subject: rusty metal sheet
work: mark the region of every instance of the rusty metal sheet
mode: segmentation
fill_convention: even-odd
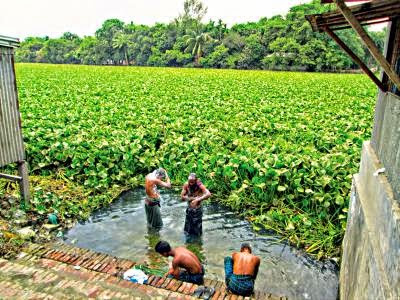
[[[14,50],[9,47],[0,46],[0,167],[5,165],[25,159],[25,153],[21,129],[20,117],[16,84],[14,66]]]

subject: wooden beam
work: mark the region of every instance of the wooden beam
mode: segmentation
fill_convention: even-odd
[[[400,1],[396,0],[376,0],[371,2],[359,5],[349,7],[350,10],[359,23],[363,25],[367,25],[372,22],[375,22],[379,20],[391,20],[396,17],[400,16]],[[314,31],[322,32],[324,27],[329,26],[333,30],[335,30],[350,27],[348,22],[340,10],[320,14],[308,15],[306,17],[311,24]]]
[[[381,91],[386,92],[387,90],[384,86],[383,84],[375,75],[364,63],[340,38],[328,27],[325,27],[325,32],[343,49],[360,67],[370,78],[378,86]]]
[[[8,180],[19,182],[22,180],[22,177],[18,176],[11,175],[5,174],[0,173],[0,178],[4,178]]]
[[[372,55],[380,65],[393,83],[400,89],[400,78],[391,67],[389,63],[370,37],[364,29],[359,22],[354,16],[343,0],[333,0],[337,5],[339,9],[355,31],[357,32],[361,39]]]
[[[31,197],[30,193],[30,189],[28,173],[28,169],[27,162],[23,160],[18,162],[18,171],[20,178],[21,176],[21,181],[19,181],[21,195],[24,200],[27,206],[30,201]]]

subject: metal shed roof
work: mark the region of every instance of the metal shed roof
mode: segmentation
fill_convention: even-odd
[[[0,46],[4,47],[13,48],[19,47],[20,42],[18,38],[14,38],[6,36],[0,35]]]

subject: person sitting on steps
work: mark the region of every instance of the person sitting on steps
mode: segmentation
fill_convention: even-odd
[[[232,257],[225,257],[224,261],[225,273],[225,279],[226,285],[229,291],[236,294],[243,296],[250,296],[254,291],[254,283],[256,279],[258,272],[260,264],[260,258],[252,254],[251,246],[247,243],[242,243],[240,252],[236,252],[232,254]]]
[[[171,277],[183,281],[200,285],[204,283],[204,268],[198,258],[195,254],[184,247],[179,247],[172,249],[168,242],[164,241],[159,241],[155,247],[155,251],[165,257],[173,256],[172,266],[168,272],[167,272],[166,276]]]

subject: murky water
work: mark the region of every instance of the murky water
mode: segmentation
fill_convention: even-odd
[[[155,244],[161,239],[168,241],[172,247],[185,245],[199,256],[206,268],[206,278],[224,280],[223,258],[230,255],[234,251],[239,251],[241,242],[250,242],[253,248],[253,253],[261,257],[261,264],[256,284],[256,289],[264,290],[277,295],[285,295],[293,299],[314,299],[333,300],[337,299],[338,283],[338,275],[335,267],[331,262],[322,263],[314,260],[298,250],[293,248],[282,242],[275,236],[262,235],[253,231],[251,225],[228,210],[217,205],[204,203],[203,222],[203,235],[201,239],[195,240],[187,240],[183,233],[186,203],[181,202],[178,194],[171,192],[162,192],[161,206],[164,226],[159,232],[149,232],[147,228],[143,200],[145,195],[144,190],[140,189],[125,193],[109,207],[98,211],[86,222],[78,224],[65,234],[65,241],[74,245],[125,258],[154,267],[167,270],[168,261],[153,251]]]

